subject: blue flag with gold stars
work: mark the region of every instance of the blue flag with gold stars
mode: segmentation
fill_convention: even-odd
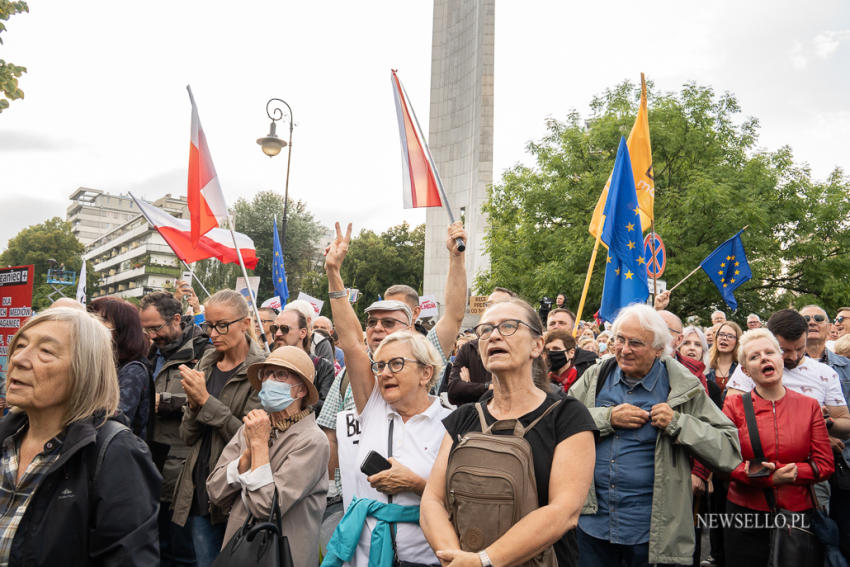
[[[286,277],[283,253],[279,237],[277,225],[275,216],[274,223],[273,250],[274,258],[273,257],[272,273],[275,293],[280,298],[281,306],[284,306],[289,296],[289,292]]]
[[[752,273],[747,261],[744,248],[740,236],[743,229],[716,249],[702,262],[701,266],[718,289],[727,304],[733,311],[737,309],[737,302],[733,293],[741,284],[751,279]]]
[[[633,303],[644,303],[649,295],[645,260],[643,256],[643,244],[641,220],[631,163],[625,138],[621,137],[604,211],[605,219],[601,239],[607,245],[608,250],[602,300],[598,316],[605,321],[613,322],[621,308]]]

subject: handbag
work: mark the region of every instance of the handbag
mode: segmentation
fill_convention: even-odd
[[[834,457],[835,468],[834,473],[831,479],[835,485],[842,490],[850,490],[850,468],[842,453],[833,453]]]
[[[211,567],[294,567],[292,556],[287,537],[282,534],[280,509],[278,505],[278,494],[275,490],[268,520],[260,521],[250,515],[236,533],[232,536],[213,563]]]
[[[806,513],[807,522],[799,522],[800,513],[795,513],[777,507],[773,489],[765,488],[764,493],[774,521],[770,536],[770,553],[768,563],[770,567],[792,566],[797,567],[823,567],[823,551],[820,541],[811,529],[814,514],[810,511]],[[766,461],[760,439],[753,406],[752,393],[748,392],[742,396],[748,430],[755,460]],[[817,505],[815,501],[813,510],[817,512]]]

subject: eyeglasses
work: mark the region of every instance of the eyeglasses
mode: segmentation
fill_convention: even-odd
[[[673,334],[681,334],[682,332],[683,331],[679,330],[668,327],[668,330]]]
[[[298,375],[291,371],[284,368],[268,366],[261,369],[259,373],[261,380],[270,379],[280,382],[284,382],[290,379],[299,379]]]
[[[407,327],[408,323],[397,319],[391,318],[368,318],[366,324],[367,328],[374,328],[379,322],[385,330],[391,330],[399,325]]]
[[[625,346],[623,345],[628,344],[631,349],[635,350],[639,350],[647,347],[647,343],[638,339],[627,338],[621,335],[616,335],[614,339],[616,345],[620,347]]]
[[[842,315],[841,316],[837,316],[834,321],[834,323],[839,324],[840,324],[844,321],[846,317]]]
[[[163,322],[165,323],[159,325],[155,327],[143,327],[142,331],[146,334],[151,335],[158,333],[161,329],[167,325],[167,322]]]
[[[401,371],[404,367],[406,362],[417,363],[415,364],[423,365],[420,361],[413,359],[409,359],[402,357],[395,357],[387,361],[376,361],[371,364],[371,369],[373,374],[377,375],[383,372],[386,367],[389,367],[391,373],[395,374]]]
[[[736,334],[724,333],[717,333],[716,336],[717,339],[723,339],[730,340],[737,339],[737,335]]]
[[[823,323],[827,319],[825,315],[820,314],[817,314],[813,315],[804,315],[803,317],[807,323],[811,321],[813,318],[816,322],[820,323]],[[839,318],[835,318],[838,323],[837,319]]]
[[[276,335],[279,330],[282,335],[286,335],[290,332],[291,328],[286,325],[270,325],[269,329],[272,336]]]
[[[540,330],[518,319],[507,319],[497,324],[483,323],[478,325],[473,328],[476,337],[480,340],[488,340],[494,329],[498,329],[499,333],[503,338],[514,335],[517,331],[520,325],[524,325],[537,335],[541,334]]]
[[[228,333],[230,326],[235,323],[242,321],[245,317],[241,317],[237,319],[229,322],[221,322],[213,323],[207,322],[203,323],[202,328],[205,334],[209,335],[214,328],[219,335],[224,335]]]
[[[267,319],[261,319],[261,323],[273,323],[274,321],[275,320]]]

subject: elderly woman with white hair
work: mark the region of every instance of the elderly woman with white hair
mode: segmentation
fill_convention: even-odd
[[[662,316],[649,306],[634,304],[621,310],[613,325],[615,357],[604,361],[589,369],[569,392],[587,406],[600,432],[596,448],[596,462],[593,483],[579,521],[579,566],[603,565],[692,564],[695,541],[693,524],[681,520],[692,516],[692,488],[690,456],[694,456],[715,469],[730,471],[741,461],[736,428],[710,399],[700,381],[684,366],[671,357],[671,334]]]
[[[703,331],[698,326],[688,326],[683,329],[682,334],[683,339],[678,348],[679,354],[707,364],[708,360],[709,347]]]
[[[385,337],[373,354],[370,375],[356,371],[360,364],[354,351],[346,351],[352,390],[361,431],[356,461],[363,464],[356,479],[355,496],[329,542],[323,566],[342,565],[343,561],[354,566],[391,566],[400,561],[405,565],[435,565],[439,564],[419,525],[419,503],[445,433],[441,420],[451,412],[436,397],[428,394],[439,376],[442,361],[435,348],[420,334],[409,330],[399,331]]]
[[[12,409],[0,424],[0,565],[42,565],[145,566],[159,564],[157,520],[161,480],[146,445],[126,427],[110,419],[118,408],[119,392],[110,331],[92,315],[77,309],[57,306],[29,319],[12,338],[8,348],[7,399]]]

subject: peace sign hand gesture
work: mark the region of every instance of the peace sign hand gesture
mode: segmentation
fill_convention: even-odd
[[[351,238],[352,225],[349,223],[344,237],[341,231],[340,222],[335,223],[336,236],[333,242],[329,244],[325,251],[325,267],[326,271],[339,270],[348,250]]]

